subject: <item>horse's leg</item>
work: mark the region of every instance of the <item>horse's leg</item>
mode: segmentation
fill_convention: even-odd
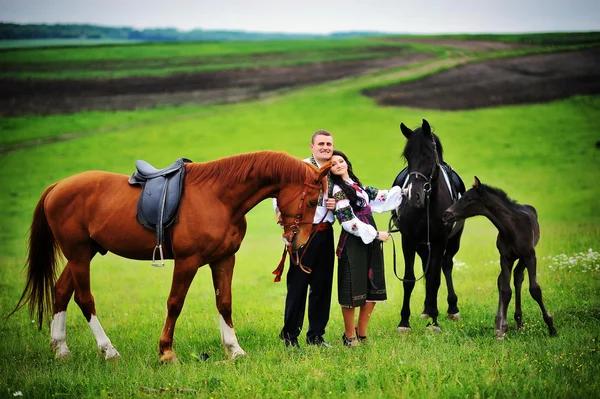
[[[522,316],[521,297],[522,284],[524,280],[524,274],[525,264],[522,259],[519,259],[514,271],[515,300],[515,309],[514,318],[516,322],[518,329],[523,329],[524,325],[523,324]]]
[[[462,230],[449,239],[442,262],[442,270],[444,274],[448,293],[447,297],[448,307],[447,315],[448,319],[455,321],[460,320],[460,313],[457,305],[458,299],[454,289],[452,276],[453,268],[453,258],[460,248],[460,241]]]
[[[161,356],[160,360],[162,363],[175,361],[177,357],[173,349],[173,339],[175,326],[177,319],[181,312],[189,288],[201,263],[197,257],[192,256],[187,258],[181,259],[176,258],[174,268],[170,293],[167,302],[167,317],[159,341],[159,353]]]
[[[495,329],[498,339],[503,339],[508,328],[507,313],[508,306],[512,296],[512,292],[510,284],[510,280],[513,262],[505,257],[501,255],[501,271],[498,277],[497,283],[499,295],[499,301],[497,314],[495,320]]]
[[[234,264],[235,264],[235,255],[232,255],[210,263],[216,300],[216,305],[220,315],[220,325],[221,339],[227,355],[234,359],[239,356],[245,356],[246,352],[240,347],[233,327],[233,323],[231,315],[232,295],[231,288]]]
[[[416,247],[413,242],[406,239],[403,234],[402,239],[402,246],[404,258],[405,268],[403,286],[404,292],[403,303],[401,311],[401,318],[398,328],[398,333],[406,333],[411,331],[409,320],[410,316],[410,298],[415,285],[414,264]]]
[[[88,245],[84,246],[80,246],[78,250],[70,249],[66,255],[69,260],[66,267],[70,269],[72,275],[75,292],[75,301],[78,305],[87,321],[96,340],[98,349],[103,353],[106,359],[115,358],[120,356],[119,352],[115,349],[110,340],[105,333],[96,315],[95,303],[90,286],[90,262],[94,252]]]
[[[441,264],[445,247],[445,242],[444,245],[436,244],[438,245],[432,245],[430,257],[429,269],[427,274],[425,283],[426,285],[425,311],[432,318],[431,322],[427,327],[431,327],[435,333],[440,332],[440,328],[438,322],[439,313],[437,303],[437,298],[441,281]]]
[[[430,254],[428,248],[423,245],[417,245],[416,251],[418,255],[421,260],[422,265],[423,277],[425,284],[428,277],[425,273],[425,268],[429,261],[428,259]],[[423,310],[419,317],[422,319],[430,319],[430,311],[427,307],[427,298],[425,298],[423,305]]]
[[[543,303],[542,296],[542,292],[541,288],[537,282],[536,273],[536,256],[534,255],[530,257],[525,259],[529,280],[530,286],[529,290],[532,297],[538,304],[542,312],[543,318],[549,329],[549,334],[553,336],[557,335],[557,331],[553,323],[553,318],[548,312]]]
[[[68,305],[75,289],[75,287],[69,263],[68,262],[55,285],[54,292],[53,315],[51,325],[51,350],[56,350],[56,358],[64,358],[69,356],[70,352],[66,343],[66,313]],[[96,250],[92,250],[90,254],[90,260],[96,254]]]
[[[67,264],[60,276],[55,285],[54,292],[53,315],[50,329],[51,333],[51,341],[50,348],[56,352],[56,358],[64,358],[69,356],[70,352],[66,343],[66,311],[74,290],[73,278],[70,269],[69,264]]]

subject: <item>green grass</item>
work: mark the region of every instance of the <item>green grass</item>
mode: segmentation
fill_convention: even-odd
[[[347,351],[339,340],[344,327],[335,294],[326,339],[335,346],[331,351],[305,347],[288,351],[277,338],[283,317],[285,282],[273,284],[271,274],[281,255],[280,229],[275,223],[270,201],[265,201],[248,213],[248,233],[238,253],[233,285],[233,316],[239,341],[249,356],[228,363],[221,346],[210,271],[202,267],[193,282],[174,334],[179,364],[159,365],[157,351],[172,271],[172,261],[163,269],[109,255],[95,259],[91,267],[92,287],[100,321],[122,358],[117,362],[106,362],[97,352],[92,334],[75,303],[69,305],[66,334],[73,357],[57,362],[49,348],[48,326],[39,333],[24,310],[0,325],[0,392],[7,397],[20,390],[24,397],[211,397],[344,398],[573,397],[595,397],[600,390],[598,356],[600,317],[600,272],[598,262],[600,235],[599,193],[600,153],[595,147],[600,116],[600,96],[580,97],[544,104],[453,112],[375,106],[372,100],[358,95],[364,84],[328,90],[328,86],[311,88],[257,102],[217,107],[149,110],[140,112],[89,113],[65,116],[12,119],[1,122],[14,144],[21,137],[37,137],[41,129],[55,136],[84,131],[70,140],[19,149],[0,156],[0,220],[0,310],[3,315],[13,309],[23,289],[27,234],[33,209],[46,185],[81,171],[98,168],[130,175],[136,159],[143,159],[163,167],[182,155],[198,162],[238,153],[266,149],[282,150],[303,158],[309,154],[308,142],[313,131],[324,127],[334,134],[336,147],[347,153],[362,181],[378,187],[388,187],[404,164],[400,157],[405,141],[399,130],[400,121],[414,128],[424,117],[433,125],[444,146],[446,159],[461,175],[469,186],[474,174],[485,183],[502,188],[517,201],[534,205],[540,214],[542,238],[538,248],[538,276],[547,306],[554,317],[560,336],[550,338],[537,306],[523,287],[523,307],[526,329],[520,332],[511,327],[504,342],[496,339],[493,330],[497,301],[498,254],[495,245],[496,228],[484,218],[468,219],[456,262],[455,283],[463,319],[457,323],[441,320],[442,334],[425,333],[425,323],[419,319],[425,287],[417,283],[412,300],[413,334],[400,337],[396,331],[402,298],[402,285],[393,276],[390,245],[386,245],[388,300],[376,306],[369,332],[370,345]],[[446,289],[441,287],[438,303],[443,314]],[[381,227],[387,224],[387,215],[376,215]],[[197,360],[202,353],[210,355],[208,361]]]
[[[247,42],[150,43],[118,45],[105,45],[80,47],[17,49],[0,52],[1,76],[21,79],[33,77],[51,79],[66,78],[139,76],[145,75],[162,76],[177,73],[268,66],[281,66],[333,61],[378,58],[414,52],[409,45],[385,41],[377,41],[362,38],[339,40],[330,39]]]
[[[381,58],[423,52],[434,54],[440,58],[465,55],[476,56],[477,52],[423,43],[404,43],[399,40],[404,36],[342,39],[278,40],[247,42],[198,42],[118,44],[113,43],[91,46],[72,46],[37,48],[0,48],[0,77],[22,79],[36,78],[45,79],[114,78],[130,76],[162,76],[174,74],[241,68],[252,68],[270,66],[286,66],[317,63],[327,61],[342,61]],[[598,44],[600,40],[598,32],[584,33],[497,35],[465,35],[443,36],[461,39],[490,40],[535,44],[531,48],[497,51],[488,51],[478,55],[482,57],[502,57],[547,51],[555,51],[559,48],[569,49]],[[408,36],[409,39],[424,36]]]

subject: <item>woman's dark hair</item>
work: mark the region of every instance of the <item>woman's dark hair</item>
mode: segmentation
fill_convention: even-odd
[[[357,195],[355,188],[350,185],[340,176],[334,174],[330,172],[329,177],[333,183],[339,186],[349,200],[352,207],[354,211],[360,210],[361,208],[365,206],[365,200],[361,197]],[[354,173],[352,169],[352,165],[347,156],[342,152],[338,150],[334,150],[331,156],[339,156],[343,158],[347,164],[348,168],[348,174],[351,179],[355,182],[362,188],[362,184],[359,179]]]

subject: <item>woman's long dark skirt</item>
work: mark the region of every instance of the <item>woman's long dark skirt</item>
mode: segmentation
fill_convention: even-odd
[[[370,244],[364,244],[360,238],[350,234],[349,233],[341,256],[338,261],[338,299],[341,306],[348,307],[359,307],[367,301],[382,301],[387,299],[385,282],[384,265],[382,244],[379,240],[375,240]]]

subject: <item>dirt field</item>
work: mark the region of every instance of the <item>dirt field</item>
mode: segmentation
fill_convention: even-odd
[[[575,95],[600,94],[600,47],[592,49],[569,52],[502,59],[466,65],[410,82],[374,90],[365,90],[363,94],[376,98],[380,105],[407,106],[427,109],[462,110],[507,105],[545,102]]]
[[[412,54],[382,59],[322,63],[302,66],[246,69],[175,75],[167,77],[104,79],[56,80],[51,81],[31,79],[26,81],[0,79],[0,116],[38,114],[42,115],[79,112],[85,110],[126,110],[164,105],[201,104],[224,104],[260,98],[281,90],[301,87],[422,62],[430,58],[429,54]],[[375,97],[380,104],[452,110],[548,101],[578,94],[600,94],[600,48],[589,50],[499,60],[467,65],[411,82],[375,90],[365,91],[365,95]],[[460,40],[447,40],[438,44],[479,51],[519,46],[493,42],[475,42]]]
[[[398,68],[432,58],[431,54],[423,53],[377,59],[321,63],[298,66],[227,70],[211,72],[172,75],[167,77],[145,77],[110,79],[42,80],[31,79],[26,81],[19,80],[0,79],[0,116],[9,116],[31,114],[42,114],[73,113],[85,110],[126,110],[140,108],[147,108],[164,105],[201,104],[226,104],[260,98],[281,89],[302,87],[382,70]]]

